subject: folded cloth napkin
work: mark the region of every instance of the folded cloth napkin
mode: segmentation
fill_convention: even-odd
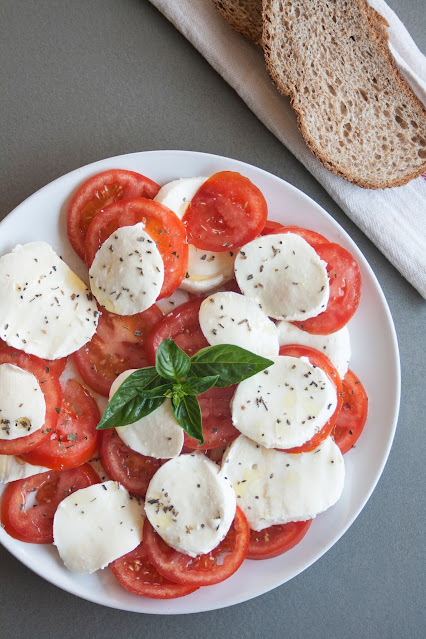
[[[210,0],[150,0],[153,4],[166,16],[236,91],[249,107],[267,127],[304,165],[316,178],[345,212],[375,244],[408,281],[426,298],[426,176],[419,177],[404,186],[381,190],[367,190],[354,185],[326,170],[315,156],[311,153],[297,127],[295,116],[287,97],[281,96],[272,83],[266,70],[261,50],[241,36],[232,31]],[[403,24],[383,0],[371,0],[370,4],[388,21],[390,47],[403,74],[421,100],[426,105],[426,59],[418,49]]]

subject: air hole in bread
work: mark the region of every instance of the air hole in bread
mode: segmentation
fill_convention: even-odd
[[[352,131],[352,127],[350,123],[351,122],[347,122],[344,126],[345,128],[348,132]]]
[[[348,111],[348,110],[344,102],[340,102],[340,111],[343,116],[347,115]]]
[[[418,127],[417,123],[413,120],[411,120],[410,123],[414,129],[417,129]]]
[[[404,129],[408,128],[408,125],[406,121],[398,115],[396,115],[395,118],[396,122]]]
[[[329,84],[328,83],[327,87],[330,93],[334,96],[338,95],[337,94],[333,86]]]
[[[426,150],[424,149],[419,149],[418,152],[418,156],[422,159],[426,159]]]
[[[358,90],[363,99],[367,102],[368,102],[368,97],[365,91],[364,90],[359,88]]]

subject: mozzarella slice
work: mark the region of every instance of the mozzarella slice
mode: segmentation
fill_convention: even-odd
[[[91,289],[99,304],[111,312],[126,315],[132,315],[148,309],[156,300],[161,290],[164,279],[164,266],[162,258],[156,244],[144,230],[144,223],[139,223],[132,226],[121,227],[111,234],[98,250],[89,272]]]
[[[164,298],[160,300],[157,300],[156,304],[164,314],[166,314],[174,310],[181,305],[189,301],[190,297],[188,293],[178,288],[168,298]]]
[[[256,354],[266,357],[270,357],[278,355],[279,348],[277,328],[273,322],[263,313],[258,304],[249,298],[234,292],[219,292],[208,297],[202,302],[199,313],[200,328],[210,345],[225,344],[230,344],[239,346]]]
[[[342,380],[347,372],[351,354],[349,330],[346,325],[340,330],[328,335],[318,335],[310,334],[287,321],[283,320],[277,323],[279,342],[280,346],[291,344],[298,344],[314,348],[322,352],[329,358],[336,368]]]
[[[327,305],[329,296],[329,284],[325,261],[321,260],[313,248],[298,235],[287,233],[260,237],[245,245],[240,251],[235,260],[235,276],[242,292],[259,303],[266,314],[276,319],[303,320],[313,317],[324,311]]]
[[[12,440],[29,435],[40,429],[45,422],[46,406],[44,395],[36,378],[33,374],[14,365],[8,363],[0,364],[0,440]]]
[[[85,285],[58,256],[49,245],[43,242],[34,242],[22,246],[18,245],[12,252],[0,257],[0,338],[11,346],[46,359],[56,359],[64,357],[77,350],[90,340],[96,330],[98,319],[98,312],[96,304],[90,292]]]
[[[21,458],[13,455],[0,455],[0,483],[5,483],[27,478],[32,476],[38,474],[50,471],[50,469],[42,466],[33,465],[23,461]]]
[[[170,399],[166,399],[163,404],[150,414],[134,423],[129,425],[120,427],[116,429],[119,436],[126,445],[142,455],[154,457],[158,459],[166,459],[176,457],[181,451],[184,440],[184,432],[177,422],[172,412]],[[135,369],[132,369],[121,373],[113,383],[110,390],[110,400],[120,386]]]
[[[91,573],[106,566],[113,561],[136,548],[142,539],[142,531],[144,519],[144,512],[142,504],[128,493],[118,482],[108,481],[101,484],[97,484],[78,490],[61,501],[54,516],[53,525],[54,542],[65,565],[71,571],[81,573]]]
[[[305,521],[312,518],[334,505],[340,497],[343,489],[345,472],[343,457],[339,449],[332,439],[328,438],[315,450],[306,453],[292,454],[264,448],[243,436],[239,436],[229,447],[222,464],[222,472],[230,479],[236,494],[238,505],[246,515],[251,529],[258,531],[273,525],[284,524],[293,521]]]
[[[233,277],[235,255],[235,251],[223,252],[215,252],[199,249],[189,244],[188,265],[186,276],[180,286],[184,290],[194,294],[208,293]],[[154,199],[171,209],[178,217],[182,219],[190,202],[200,187],[208,179],[205,177],[192,177],[175,180],[162,187]]]
[[[337,406],[337,395],[335,387],[328,377],[320,368],[312,366],[308,359],[283,356],[274,358],[274,365],[239,384],[233,397],[231,407],[233,424],[241,432],[256,442],[268,448],[288,449],[299,446],[310,440],[330,418]]]
[[[149,485],[145,502],[146,515],[157,533],[173,548],[192,557],[210,552],[214,548],[224,539],[234,519],[236,507],[235,494],[229,481],[224,475],[219,473],[219,467],[204,455],[197,453],[188,455],[183,455],[167,462],[156,472]]]

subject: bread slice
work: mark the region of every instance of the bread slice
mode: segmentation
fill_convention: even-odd
[[[244,36],[256,44],[260,45],[262,37],[262,0],[212,0],[215,6],[227,21],[232,29]]]
[[[372,13],[364,0],[263,0],[263,45],[268,71],[281,92],[290,96],[292,105],[297,114],[299,127],[309,147],[329,170],[362,187],[374,189],[402,185],[426,171],[426,110],[399,72],[387,45],[385,28],[380,14]]]
[[[263,27],[262,20],[262,0],[212,0],[212,2],[229,24],[232,29],[244,36],[256,44],[261,45],[262,41],[262,31]],[[388,41],[388,35],[386,29],[389,25],[383,16],[372,7],[368,6],[371,16],[376,26],[382,33],[384,38]]]

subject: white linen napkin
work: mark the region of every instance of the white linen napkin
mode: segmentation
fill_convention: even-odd
[[[236,91],[249,107],[267,127],[304,165],[316,178],[345,212],[375,244],[408,281],[426,298],[426,176],[422,176],[402,187],[380,190],[367,190],[354,185],[328,171],[310,151],[297,127],[295,116],[287,98],[280,95],[272,83],[266,70],[261,50],[241,36],[232,31],[210,0],[150,0],[179,30]],[[403,74],[421,100],[426,104],[426,59],[416,46],[403,24],[383,0],[371,0],[370,4],[380,12],[390,25],[389,32],[390,47]]]

